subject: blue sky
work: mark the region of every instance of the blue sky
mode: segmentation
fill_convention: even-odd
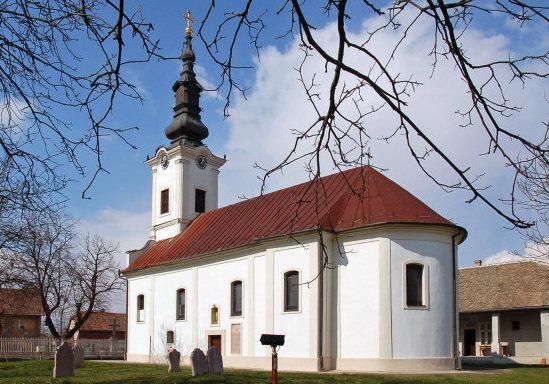
[[[107,138],[104,143],[103,161],[110,174],[101,174],[89,193],[90,199],[82,200],[80,195],[88,179],[81,179],[72,184],[68,192],[70,212],[82,221],[82,230],[94,231],[120,243],[121,251],[139,247],[147,240],[151,197],[151,181],[149,168],[144,162],[147,156],[153,154],[157,146],[169,144],[163,132],[172,117],[173,97],[171,86],[178,76],[181,63],[177,61],[154,61],[133,67],[128,75],[138,85],[145,99],[144,104],[123,100],[115,108],[111,121],[122,126],[140,126],[139,130],[126,136],[138,149],[132,149],[117,138]],[[288,126],[304,124],[302,112],[284,104],[284,100],[301,97],[298,91],[288,84],[296,77],[289,68],[283,66],[296,58],[295,42],[291,39],[277,40],[271,38],[285,27],[280,20],[268,14],[265,21],[269,29],[263,41],[261,60],[240,79],[251,87],[248,101],[236,96],[230,119],[223,119],[224,98],[203,94],[201,101],[203,122],[209,127],[210,135],[206,143],[215,154],[226,154],[229,161],[220,174],[220,206],[236,202],[240,196],[258,194],[259,188],[256,177],[260,173],[252,167],[255,162],[270,164],[281,154],[274,146],[289,144]],[[427,180],[410,160],[391,160],[391,152],[398,151],[390,147],[380,149],[380,165],[390,167],[387,175],[413,193],[441,214],[467,229],[470,237],[460,248],[459,265],[471,265],[474,259],[487,257],[508,250],[522,250],[522,241],[516,232],[505,229],[506,223],[480,203],[466,204],[467,194],[459,192],[448,194]],[[145,16],[155,27],[154,34],[159,38],[165,55],[176,56],[180,54],[184,38],[184,21],[182,16],[186,9],[191,9],[197,19],[203,17],[208,1],[150,1],[132,2],[141,5]],[[488,21],[480,26],[472,38],[477,38],[485,51],[503,52],[518,43],[547,45],[547,41],[530,40],[534,31],[524,31],[514,27],[502,28],[506,24]],[[456,126],[444,126],[448,116],[431,117],[432,93],[458,83],[446,83],[449,67],[427,85],[415,95],[414,113],[427,124],[437,120],[437,130],[452,130]],[[217,69],[208,58],[200,41],[195,37],[194,42],[199,75],[203,83],[216,83]],[[298,183],[307,179],[301,166],[270,182],[271,190]],[[502,169],[495,168],[486,181],[491,185],[490,196],[497,198],[510,178]],[[467,133],[459,132],[459,140],[446,143],[452,151],[463,152],[464,161],[478,162],[472,157],[479,153],[469,149]],[[365,26],[368,15],[360,15],[359,7],[353,14],[351,30],[359,35]],[[539,121],[540,110],[532,107],[526,109],[517,119],[524,121]],[[239,55],[248,62],[254,61],[254,52],[250,46],[239,47]],[[318,18],[318,25],[329,41],[331,31],[324,19]],[[403,70],[412,70],[411,58],[403,57]],[[540,83],[531,92],[537,94],[548,86]],[[92,157],[84,156],[89,168],[93,167]],[[274,133],[273,142],[264,136]],[[518,93],[518,98],[532,96]],[[379,125],[387,123],[380,117]],[[421,30],[416,38],[421,41]],[[486,164],[487,169],[492,170],[492,165]]]

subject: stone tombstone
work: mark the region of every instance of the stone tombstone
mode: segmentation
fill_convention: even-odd
[[[171,348],[168,353],[168,372],[179,372],[180,370],[180,363],[181,353],[174,348]]]
[[[53,378],[63,377],[74,376],[74,359],[73,352],[69,344],[65,341],[56,349],[55,356],[55,360],[53,372]]]
[[[207,359],[203,352],[198,347],[191,352],[190,359],[192,371],[192,376],[197,376],[205,374],[209,372]]]
[[[80,346],[76,346],[73,350],[73,356],[74,368],[82,368],[85,366],[84,351],[82,347]]]
[[[210,347],[207,352],[207,359],[209,371],[211,373],[223,373],[224,371],[223,366],[223,362],[221,354],[219,349],[215,347]]]

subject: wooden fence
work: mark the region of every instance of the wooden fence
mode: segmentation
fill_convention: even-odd
[[[35,359],[52,358],[59,343],[59,341],[53,338],[42,337],[38,338],[12,337],[0,337],[0,359],[4,360],[13,359]],[[107,339],[80,339],[77,344],[84,348],[84,356],[89,359],[119,359],[124,357],[125,351],[125,340],[116,340],[115,342]],[[75,344],[74,340],[68,340],[73,348]]]

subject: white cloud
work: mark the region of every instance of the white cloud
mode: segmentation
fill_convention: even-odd
[[[253,86],[245,99],[241,97],[235,100],[229,121],[230,132],[225,151],[230,154],[229,161],[220,176],[231,182],[224,183],[223,203],[234,201],[238,196],[258,194],[259,181],[253,182],[253,175],[262,175],[261,171],[253,169],[255,161],[267,168],[272,167],[282,159],[293,143],[292,129],[304,130],[316,117],[298,80],[298,73],[290,69],[299,66],[303,56],[296,39],[284,52],[270,46],[262,50]],[[401,79],[413,75],[413,79],[423,83],[411,96],[407,110],[443,150],[454,157],[457,163],[464,168],[471,166],[471,174],[486,173],[482,185],[495,185],[489,193],[499,197],[505,196],[508,190],[500,187],[512,176],[498,156],[480,156],[488,147],[488,141],[478,139],[478,127],[459,127],[463,122],[456,112],[458,108],[465,109],[469,102],[467,91],[453,62],[440,58],[435,74],[431,77],[432,22],[420,22],[409,34],[390,67],[393,73],[400,73]],[[393,112],[384,110],[371,116],[367,122],[368,134],[373,138],[368,144],[374,155],[374,165],[390,169],[388,175],[422,197],[437,195],[449,200],[448,195],[442,193],[423,175],[411,157],[402,136],[395,136],[389,143],[375,139],[387,135],[395,129],[397,123]],[[537,132],[540,122],[547,119],[547,106],[543,97],[548,82],[533,80],[523,88],[518,82],[507,85],[509,95],[524,108],[522,112],[506,120],[507,127],[528,127]],[[494,35],[471,29],[463,37],[464,46],[469,47],[468,55],[477,62],[508,56],[509,41],[504,35]],[[315,82],[319,84],[323,101],[330,84],[331,67],[325,74],[325,61],[316,55],[306,60],[305,73],[310,78],[316,72]],[[368,48],[378,56],[387,58],[400,35],[390,28],[381,32],[369,44]],[[305,180],[307,176],[303,162],[299,162],[270,180],[270,190]],[[314,32],[321,45],[334,47],[338,31],[333,23]],[[457,181],[449,169],[433,158],[425,163],[432,172],[450,183]],[[364,59],[364,55],[348,51],[345,59],[367,72],[370,64]],[[351,40],[362,41],[368,30],[375,28],[371,20],[365,20],[362,30],[348,36]],[[373,94],[364,92],[365,108],[380,101]],[[460,194],[451,204],[462,204],[468,195]],[[333,167],[324,159],[323,173],[333,172]],[[342,79],[349,85],[354,84],[354,80],[347,75]],[[419,148],[423,148],[423,144],[415,138],[414,143]],[[301,154],[308,148],[302,147]],[[348,112],[353,106],[347,106]]]
[[[195,64],[194,67],[197,79],[201,86],[206,90],[212,90],[216,88],[216,85],[212,81],[210,76],[202,65],[198,64]],[[217,92],[211,91],[209,92],[203,92],[208,96],[217,97]]]
[[[496,264],[509,262],[522,260],[525,258],[521,256],[507,250],[504,250],[489,256],[484,259],[484,264]]]
[[[140,248],[145,242],[148,237],[151,221],[151,216],[150,211],[140,212],[135,212],[120,210],[112,208],[105,208],[97,211],[93,216],[80,220],[79,231],[82,233],[95,233],[110,241],[115,242],[119,244],[119,249],[121,266],[124,266],[125,260],[125,253],[126,251]]]
[[[9,100],[5,99],[0,102],[0,126],[5,133],[10,136],[11,140],[16,140],[25,134],[28,128],[25,121],[29,112],[26,104],[23,100],[17,99],[11,99]]]
[[[515,261],[526,260],[542,260],[549,261],[544,255],[549,255],[549,250],[547,245],[537,245],[531,242],[526,242],[523,250],[519,252],[506,250],[503,250],[495,254],[489,256],[484,259],[484,264],[495,264]]]
[[[121,268],[126,267],[126,251],[141,248],[144,244],[148,236],[150,225],[151,215],[149,211],[143,212],[135,212],[120,210],[112,208],[105,208],[98,211],[90,217],[80,220],[78,231],[83,234],[89,233],[92,234],[97,234],[106,239],[119,245],[119,252],[117,256],[117,260]],[[114,296],[110,304],[110,310],[125,312],[125,292],[121,292]]]

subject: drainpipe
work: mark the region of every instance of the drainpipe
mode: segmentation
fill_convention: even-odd
[[[456,370],[461,370],[461,361],[459,357],[459,351],[458,346],[459,340],[458,336],[459,326],[459,318],[458,305],[459,305],[457,274],[457,260],[456,239],[459,234],[457,234],[452,236],[452,265],[453,271],[452,275],[453,293],[453,297],[452,314],[453,318],[452,325],[452,334],[453,338],[452,343],[453,356]]]
[[[319,267],[318,286],[318,342],[318,351],[317,353],[319,358],[320,364],[320,371],[324,371],[323,346],[323,329],[324,323],[323,319],[324,305],[324,298],[323,293],[324,284],[323,257],[323,250],[322,248],[324,241],[319,242],[318,263]]]
[[[125,346],[125,360],[127,361],[128,350],[129,330],[129,282],[127,278],[125,278],[126,282],[126,325]]]

